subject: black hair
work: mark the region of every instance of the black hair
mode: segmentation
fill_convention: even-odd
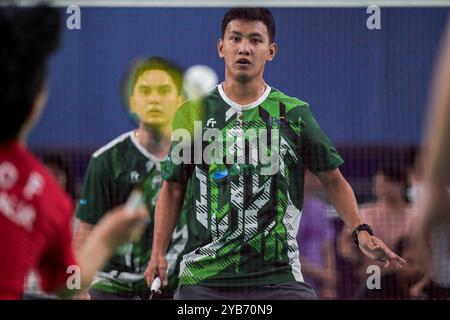
[[[129,90],[129,95],[131,95],[138,80],[140,76],[144,73],[149,70],[162,70],[168,73],[171,77],[177,89],[179,94],[181,94],[182,89],[183,73],[183,69],[167,59],[155,56],[155,57],[146,58],[135,63],[126,77],[126,83],[130,86],[126,89]]]
[[[409,203],[409,200],[407,196],[407,177],[406,170],[403,168],[398,164],[382,164],[378,167],[377,172],[377,174],[381,174],[382,175],[388,180],[392,182],[395,182],[400,184],[402,189],[401,192],[403,198],[405,202]]]
[[[378,174],[382,174],[384,176],[389,180],[395,182],[400,183],[404,186],[406,186],[406,173],[404,169],[401,166],[397,165],[387,164],[383,164],[378,167],[377,172]]]
[[[273,43],[275,39],[275,22],[274,18],[272,14],[268,9],[264,8],[233,8],[226,12],[222,20],[221,29],[222,40],[224,37],[226,28],[230,21],[234,20],[255,21],[259,21],[263,22],[266,26],[268,31],[270,43]]]
[[[0,48],[0,104],[1,108],[0,133],[0,142],[16,138],[24,124],[30,115],[34,101],[43,88],[47,73],[47,61],[50,54],[56,50],[59,44],[60,22],[60,17],[57,9],[44,5],[25,7],[20,7],[9,5],[0,7],[0,38],[2,42]]]

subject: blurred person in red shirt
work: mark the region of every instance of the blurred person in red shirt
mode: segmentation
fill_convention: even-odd
[[[48,57],[58,47],[59,29],[59,16],[57,10],[46,6],[24,7],[5,6],[0,8],[0,36],[2,43],[0,50],[0,105],[1,109],[0,126],[0,260],[0,299],[22,299],[25,278],[30,269],[37,269],[40,275],[42,288],[48,292],[56,292],[63,296],[73,294],[89,285],[95,273],[107,260],[116,246],[126,241],[142,228],[142,223],[146,218],[146,212],[143,207],[131,213],[123,207],[114,208],[94,230],[79,255],[75,257],[71,247],[72,234],[70,229],[73,210],[71,201],[55,179],[48,171],[26,148],[26,136],[38,118],[46,99],[46,88],[45,83]],[[74,287],[67,284],[78,267],[79,280],[72,283]]]

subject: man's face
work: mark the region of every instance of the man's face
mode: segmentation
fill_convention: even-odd
[[[373,185],[374,193],[377,198],[385,198],[402,197],[403,191],[403,185],[399,182],[393,181],[381,173],[376,173]]]
[[[160,70],[148,70],[139,76],[130,99],[131,111],[135,113],[141,122],[150,127],[157,128],[170,125],[175,112],[184,99],[178,92],[177,88],[171,76],[166,71]]]
[[[264,69],[265,63],[273,59],[276,52],[276,43],[270,43],[268,31],[266,25],[260,21],[233,20],[228,23],[225,31],[223,39],[219,39],[218,44],[218,50],[219,56],[225,60],[226,74],[239,82],[247,82],[257,77],[262,77]]]

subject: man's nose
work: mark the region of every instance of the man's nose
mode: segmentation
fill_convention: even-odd
[[[155,104],[160,102],[161,98],[160,94],[155,90],[153,90],[147,97],[147,101],[151,104]]]
[[[250,44],[248,40],[247,39],[243,39],[239,44],[238,51],[239,54],[244,55],[249,55],[251,51]]]

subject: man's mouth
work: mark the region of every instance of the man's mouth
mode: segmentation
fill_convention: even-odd
[[[236,63],[239,65],[247,65],[251,64],[249,60],[247,59],[242,58],[242,59],[237,60]]]
[[[152,115],[162,114],[162,112],[158,110],[150,110],[146,113],[149,114],[154,114]]]

